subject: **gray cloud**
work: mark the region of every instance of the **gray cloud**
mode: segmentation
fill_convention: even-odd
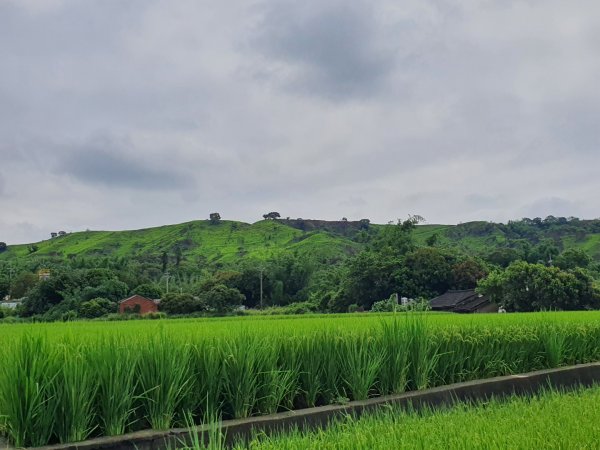
[[[479,210],[494,209],[500,206],[504,206],[505,202],[498,196],[488,195],[482,195],[477,193],[473,193],[467,195],[464,200],[470,209]]]
[[[293,89],[298,89],[307,94],[341,99],[356,96],[363,97],[378,89],[395,64],[395,51],[393,42],[386,40],[376,17],[372,2],[358,1],[349,3],[335,0],[330,2],[311,1],[305,2],[271,2],[267,7],[263,19],[260,23],[255,41],[257,48],[268,57],[291,65],[293,73],[287,81]]]
[[[57,167],[57,171],[71,176],[84,183],[98,184],[113,188],[128,188],[150,190],[170,190],[190,187],[193,183],[189,176],[167,166],[162,168],[152,166],[143,157],[133,158],[127,142],[117,142],[113,140],[104,138],[95,140],[78,147],[73,151],[63,155],[62,160]]]
[[[0,143],[1,209],[0,238],[8,242],[41,239],[53,230],[137,228],[202,218],[217,210],[226,218],[256,221],[266,210],[279,210],[283,216],[332,219],[365,217],[383,223],[415,212],[436,223],[514,219],[522,216],[569,215],[596,217],[600,208],[598,189],[600,96],[597,87],[600,4],[591,0],[507,2],[426,0],[342,2],[338,0],[227,2],[143,0],[0,0]]]

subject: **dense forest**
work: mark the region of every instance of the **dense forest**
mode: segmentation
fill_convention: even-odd
[[[371,224],[369,220],[335,222],[282,218],[276,213],[266,214],[264,220],[252,225],[222,220],[216,212],[209,220],[138,231],[106,232],[53,233],[51,239],[35,244],[13,246],[0,243],[0,298],[25,299],[16,310],[0,309],[0,315],[39,320],[64,320],[110,316],[117,311],[117,302],[133,294],[162,299],[159,310],[170,315],[192,314],[196,315],[241,313],[241,308],[290,313],[317,312],[340,312],[369,310],[394,294],[413,299],[427,299],[451,289],[477,288],[510,311],[529,311],[547,309],[590,309],[598,307],[600,297],[596,283],[600,276],[599,254],[600,220],[555,217],[524,219],[507,223],[474,222],[453,226],[420,224],[423,219],[417,215],[385,225]],[[40,270],[50,270],[49,278],[39,277]]]

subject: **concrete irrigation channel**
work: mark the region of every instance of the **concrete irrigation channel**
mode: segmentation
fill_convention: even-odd
[[[528,395],[549,387],[565,390],[574,389],[581,386],[590,386],[600,383],[600,362],[559,368],[460,383],[422,390],[352,402],[342,405],[334,405],[304,409],[245,419],[223,421],[221,427],[228,445],[240,439],[250,439],[255,432],[266,432],[281,431],[294,427],[304,429],[325,426],[334,418],[349,414],[358,416],[366,412],[373,411],[384,405],[396,405],[408,407],[438,406],[451,405],[457,402],[477,401],[514,395]],[[121,436],[96,438],[78,443],[36,447],[40,450],[163,450],[169,448],[173,449],[185,442],[189,442],[190,429],[172,429],[167,431],[152,430],[136,432]],[[210,427],[200,426],[190,431],[208,439]]]

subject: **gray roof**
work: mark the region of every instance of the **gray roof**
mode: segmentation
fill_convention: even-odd
[[[451,311],[458,312],[470,312],[474,311],[480,307],[489,304],[490,302],[489,298],[475,292],[474,288],[467,290],[450,290],[443,294],[430,300],[430,305],[433,310]]]

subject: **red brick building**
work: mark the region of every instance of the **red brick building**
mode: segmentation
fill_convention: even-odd
[[[159,300],[154,300],[138,295],[134,295],[130,297],[119,302],[119,312],[123,314],[127,312],[143,314],[154,312],[158,312],[158,306]]]

